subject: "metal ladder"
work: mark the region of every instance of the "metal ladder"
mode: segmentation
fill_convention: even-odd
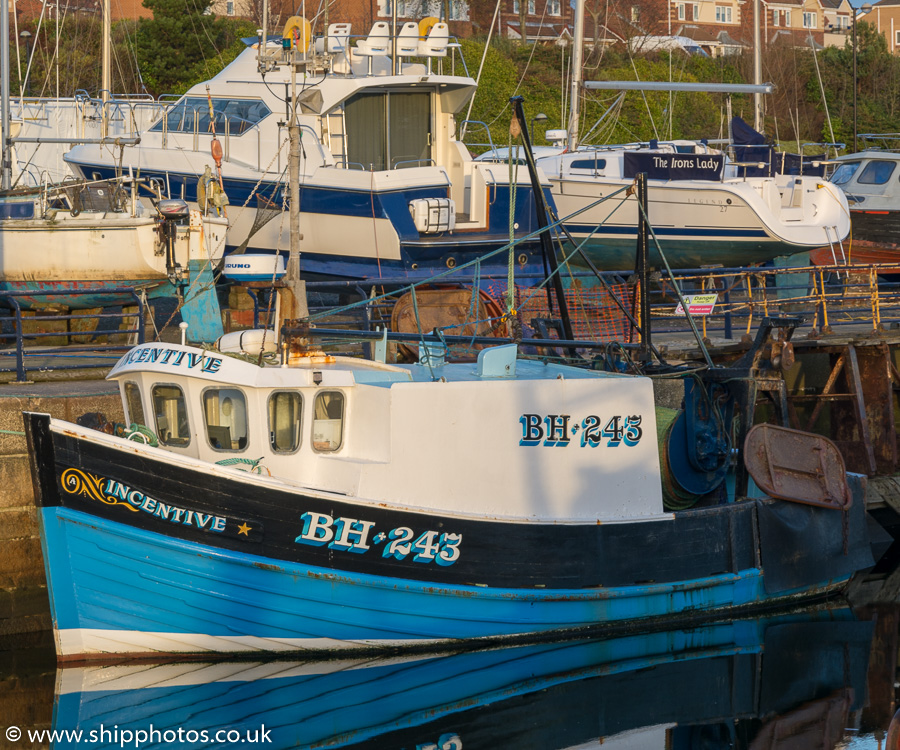
[[[346,168],[346,144],[345,115],[343,106],[341,106],[327,113],[326,118],[327,139],[328,147],[333,157],[336,164],[343,164]]]

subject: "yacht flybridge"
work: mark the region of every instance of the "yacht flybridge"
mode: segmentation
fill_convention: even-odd
[[[304,50],[289,33],[284,41],[248,49],[214,78],[194,87],[141,135],[139,146],[119,148],[94,143],[75,147],[65,158],[74,171],[88,177],[110,176],[127,169],[160,183],[171,196],[207,204],[224,188],[230,226],[227,246],[255,252],[287,251],[290,246],[288,212],[289,110],[293,85],[296,89],[301,145],[299,186],[301,271],[307,276],[356,277],[426,276],[457,266],[509,243],[511,223],[520,238],[537,229],[532,191],[526,168],[475,162],[455,134],[457,117],[477,89],[443,23],[421,30],[416,23],[405,23],[396,38],[396,55],[389,56],[394,41],[388,23],[380,22],[352,48],[349,24],[330,24],[326,38],[314,39]],[[518,267],[540,268],[540,242],[535,238],[516,247]],[[501,252],[495,262],[505,272],[509,256]]]

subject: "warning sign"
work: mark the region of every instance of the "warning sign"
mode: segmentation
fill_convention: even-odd
[[[688,310],[692,316],[707,316],[712,314],[717,298],[717,294],[711,294],[684,295],[684,299],[688,306]],[[679,303],[675,311],[675,315],[684,316],[685,312],[683,305]]]

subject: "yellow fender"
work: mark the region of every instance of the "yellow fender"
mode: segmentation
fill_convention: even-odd
[[[439,23],[439,19],[433,16],[429,16],[422,19],[419,23],[419,34],[421,39],[425,39],[436,24]]]
[[[292,16],[286,21],[283,32],[283,38],[289,39],[291,43],[291,48],[296,48],[305,53],[309,46],[311,35],[311,23],[302,16]]]

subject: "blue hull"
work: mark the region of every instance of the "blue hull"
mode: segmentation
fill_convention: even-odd
[[[115,292],[125,287],[133,287],[140,295],[141,289],[145,290],[149,299],[174,297],[176,293],[175,287],[168,280],[126,279],[113,281],[97,281],[61,280],[49,282],[27,281],[0,281],[0,292],[24,292],[28,294],[17,296],[17,300],[24,310],[36,307],[44,307],[49,303],[66,306],[72,309],[83,309],[119,305],[135,304],[135,298],[129,293]],[[7,307],[11,306],[0,297],[0,303]]]
[[[530,636],[700,611],[712,612],[788,599],[800,592],[782,592],[776,597],[767,597],[759,570],[662,585],[633,586],[594,590],[545,590],[485,589],[473,586],[442,587],[431,584],[288,565],[279,560],[219,550],[99,519],[80,512],[57,508],[42,510],[43,547],[52,596],[53,616],[56,630],[98,629],[132,644],[129,651],[151,653],[157,634],[170,635],[175,651],[191,651],[190,642],[199,639],[223,651],[251,650],[235,638],[261,638],[260,650],[280,651],[286,648],[340,650],[357,646],[384,647],[426,645],[430,642],[511,636]],[[823,581],[818,593],[824,594],[840,581]]]
[[[807,251],[809,249],[777,241],[761,230],[728,230],[695,228],[685,229],[660,227],[653,230],[669,266],[674,269],[698,269],[705,265],[715,264],[730,268],[740,268]],[[582,249],[597,269],[606,271],[634,269],[636,261],[637,227],[603,226],[599,228],[582,225],[565,225],[577,242],[587,241]],[[665,268],[659,250],[651,235],[649,249],[649,262],[652,267]],[[575,254],[571,262],[577,266],[585,265],[580,256]]]

